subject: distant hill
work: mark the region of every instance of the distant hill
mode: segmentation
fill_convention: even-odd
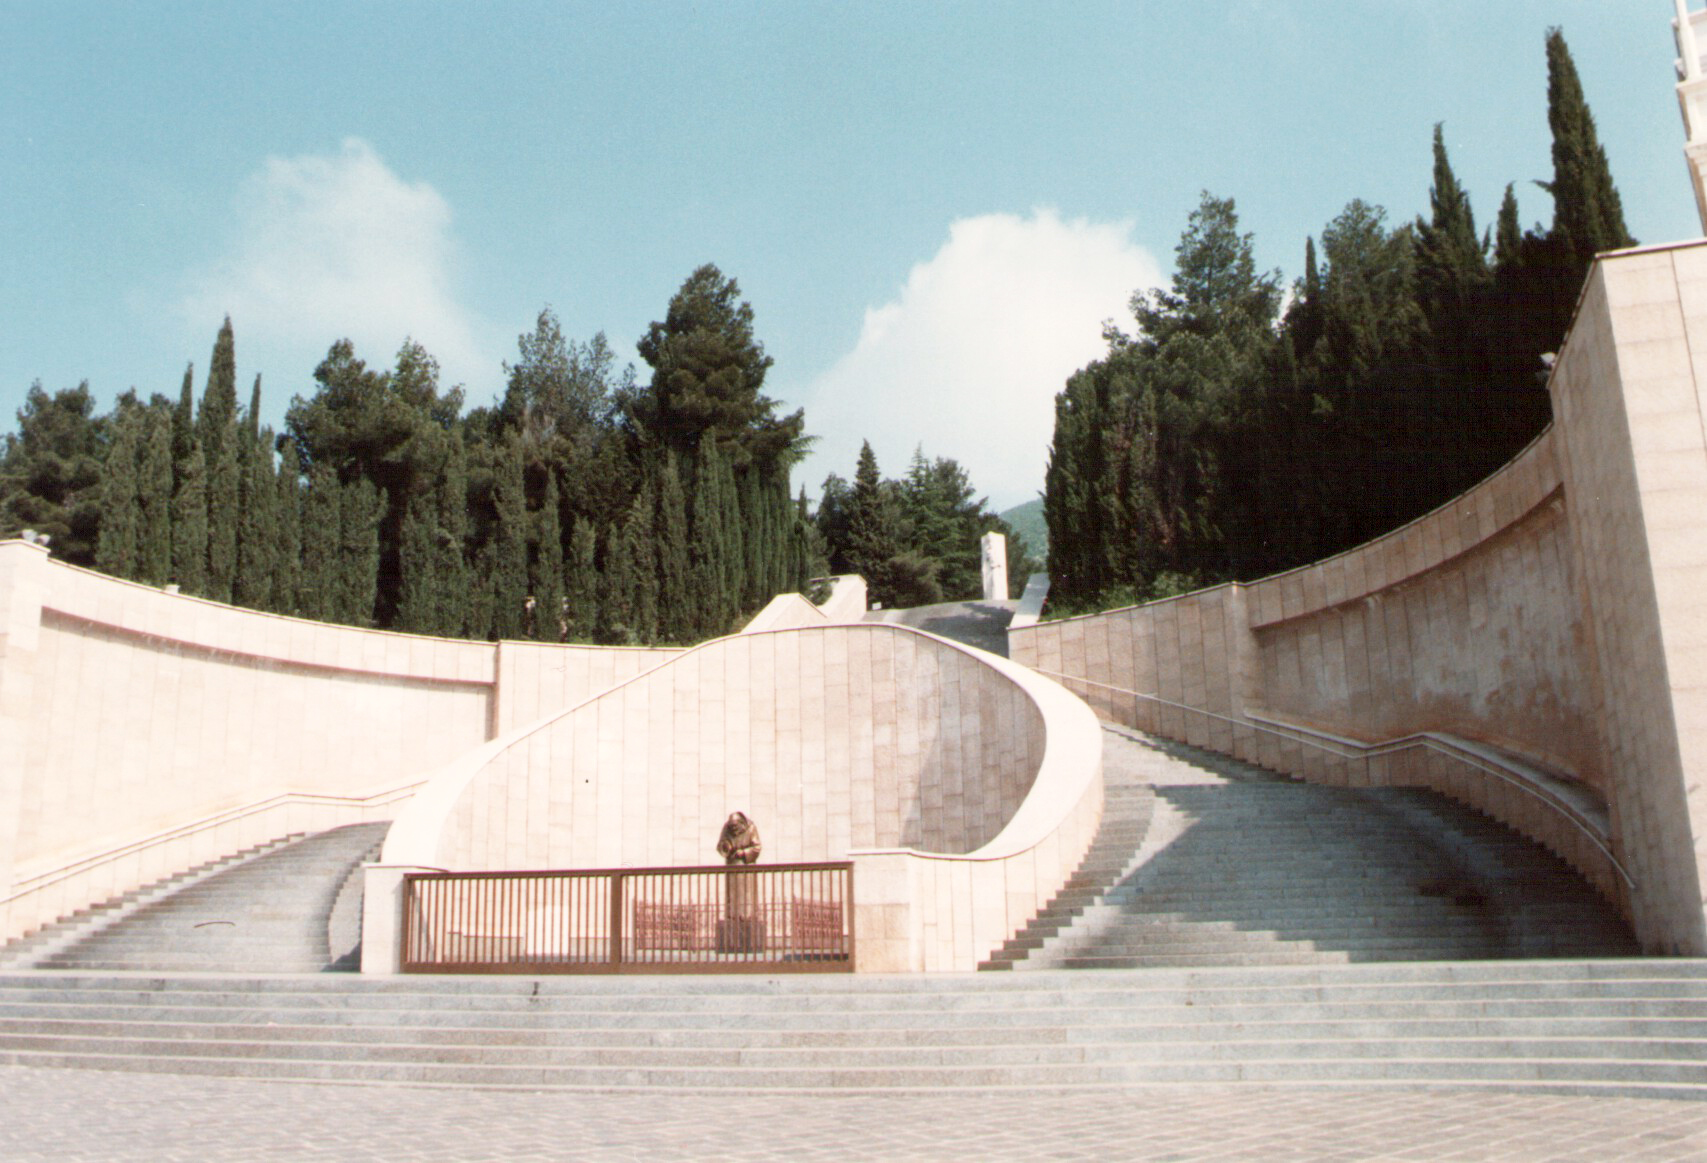
[[[998,514],[1018,533],[1023,536],[1032,555],[1040,560],[1046,559],[1048,540],[1042,498],[1037,498]]]

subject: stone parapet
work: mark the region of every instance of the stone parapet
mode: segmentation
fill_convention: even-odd
[[[1246,585],[1234,584],[1102,614],[1009,628],[1011,657],[1060,678],[1108,718],[1315,780],[1349,784],[1419,784],[1444,790],[1549,845],[1624,907],[1645,947],[1657,952],[1707,953],[1702,894],[1707,847],[1707,789],[1691,773],[1707,770],[1707,619],[1699,599],[1707,574],[1707,378],[1696,371],[1707,345],[1707,243],[1602,255],[1593,269],[1550,379],[1555,425],[1480,486],[1397,531],[1334,558]]]

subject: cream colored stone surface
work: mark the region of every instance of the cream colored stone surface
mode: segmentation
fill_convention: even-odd
[[[743,810],[760,825],[766,863],[854,859],[858,969],[871,971],[971,969],[1034,914],[1084,856],[1102,811],[1101,734],[1090,711],[1061,688],[1009,662],[919,632],[883,623],[738,635],[702,645],[579,706],[508,734],[438,771],[395,824],[385,845],[384,864],[467,869],[686,866],[714,863],[717,831],[729,812]],[[368,972],[394,969],[376,953]]]
[[[1010,628],[1010,655],[1066,682],[1108,717],[1305,776],[1336,783],[1420,783],[1469,802],[1553,847],[1626,908],[1644,945],[1657,952],[1707,953],[1702,891],[1707,845],[1707,537],[1707,243],[1605,255],[1592,272],[1550,382],[1556,422],[1537,442],[1484,484],[1411,525],[1339,557],[1246,586],[1228,585],[1159,603],[1077,619]],[[1496,748],[1485,755],[1564,778],[1558,793],[1528,794],[1489,774],[1451,740]],[[1451,745],[1368,756],[1363,746],[1433,735]],[[1607,825],[1577,810],[1603,799]],[[1601,834],[1629,881],[1589,837]]]
[[[432,769],[477,747],[520,717],[530,722],[658,665],[679,652],[449,641],[332,626],[243,610],[117,580],[52,561],[36,545],[0,541],[0,752],[10,759],[0,766],[0,940],[171,873],[283,835],[367,819],[389,819]]]

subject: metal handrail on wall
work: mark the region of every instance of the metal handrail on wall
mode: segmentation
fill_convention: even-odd
[[[1429,733],[1418,733],[1374,744],[1364,744],[1297,725],[1253,716],[1235,717],[1080,677],[1039,669],[1041,673],[1062,683],[1092,687],[1257,731],[1317,749],[1345,760],[1360,761],[1417,749],[1430,750],[1474,768],[1534,798],[1565,819],[1597,849],[1630,890],[1637,885],[1598,832],[1568,802],[1544,792],[1521,771]]]
[[[489,973],[848,972],[853,967],[854,933],[852,862],[830,862],[756,866],[478,872],[414,872],[403,877],[404,926],[401,967],[404,972]]]

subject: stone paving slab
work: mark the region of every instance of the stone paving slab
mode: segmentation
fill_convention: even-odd
[[[9,1161],[195,1160],[199,1163],[292,1160],[384,1161],[541,1160],[639,1161],[737,1158],[747,1163],[775,1160],[1348,1160],[1513,1161],[1697,1160],[1707,1158],[1707,1102],[1492,1091],[1455,1092],[1323,1088],[1185,1087],[1051,1094],[1029,1092],[863,1095],[694,1095],[578,1094],[269,1082],[0,1066],[0,1158]]]

